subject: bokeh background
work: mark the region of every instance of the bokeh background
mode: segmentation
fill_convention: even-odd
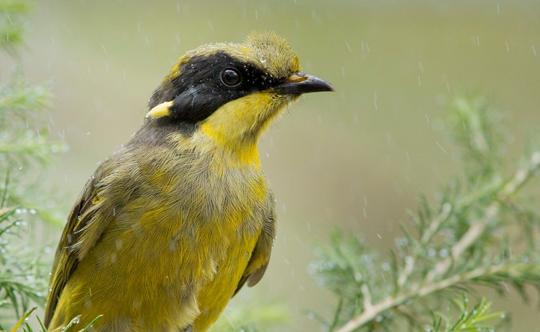
[[[201,44],[216,41],[238,41],[254,30],[273,30],[287,38],[299,55],[305,71],[326,78],[334,84],[337,92],[304,96],[272,127],[261,142],[264,169],[277,199],[279,229],[271,263],[265,277],[257,287],[245,290],[231,303],[251,306],[275,301],[287,305],[291,318],[290,331],[314,331],[318,326],[306,312],[311,309],[326,314],[334,308],[334,299],[309,276],[309,263],[314,257],[314,246],[325,242],[332,229],[339,228],[362,235],[372,247],[385,250],[391,246],[408,209],[414,209],[419,195],[424,192],[430,197],[460,169],[457,157],[443,129],[448,102],[458,93],[472,92],[486,95],[494,106],[503,113],[511,142],[507,154],[509,163],[517,160],[530,133],[538,132],[540,121],[540,1],[527,0],[475,1],[373,1],[333,0],[235,1],[38,0],[29,18],[21,68],[30,82],[47,83],[54,96],[49,117],[51,132],[69,145],[69,151],[58,158],[47,173],[46,184],[62,198],[60,209],[66,213],[97,164],[128,139],[143,121],[147,101],[153,90],[182,53]],[[526,306],[515,296],[495,302],[498,308],[509,309],[514,316],[514,331],[540,331],[533,323],[540,321],[538,306]],[[50,227],[40,241],[54,246],[62,227]],[[0,71],[14,65],[13,60],[1,58]]]

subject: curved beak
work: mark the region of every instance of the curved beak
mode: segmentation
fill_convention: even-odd
[[[333,87],[327,82],[315,76],[299,72],[292,75],[284,82],[278,85],[273,88],[274,91],[280,94],[286,94],[299,95],[305,93],[315,92],[334,91]]]

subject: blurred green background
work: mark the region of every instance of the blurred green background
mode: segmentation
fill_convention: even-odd
[[[286,304],[290,312],[292,331],[314,331],[318,325],[305,313],[308,309],[326,313],[334,309],[333,299],[308,275],[315,244],[324,242],[336,226],[360,234],[375,248],[388,249],[399,230],[398,223],[406,220],[406,210],[414,208],[420,193],[432,194],[459,171],[456,154],[442,128],[447,103],[456,94],[469,91],[485,94],[497,108],[503,111],[511,142],[507,152],[509,162],[518,157],[527,139],[525,132],[538,132],[540,121],[540,2],[531,0],[481,1],[323,1],[296,0],[278,1],[126,1],[39,0],[29,18],[22,62],[24,74],[33,82],[47,82],[54,96],[50,116],[51,132],[66,141],[71,149],[57,159],[48,173],[46,186],[60,193],[65,214],[97,164],[128,139],[143,121],[147,100],[162,78],[183,52],[206,42],[242,40],[252,30],[273,30],[287,38],[299,55],[305,71],[327,79],[335,85],[336,93],[308,95],[295,104],[266,134],[261,144],[264,168],[278,201],[278,235],[269,270],[257,288],[243,290],[233,306],[241,302],[250,306],[276,301]],[[514,316],[514,331],[540,331],[531,325],[540,315],[537,307],[524,305],[517,297],[496,301],[496,307],[509,309]],[[39,241],[55,245],[61,229],[52,227]],[[0,75],[7,75],[17,62],[2,56]]]

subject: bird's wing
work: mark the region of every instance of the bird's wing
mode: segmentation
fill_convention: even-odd
[[[265,214],[263,228],[252,253],[249,261],[235,291],[234,295],[241,289],[246,282],[250,288],[251,287],[257,284],[262,278],[268,265],[271,253],[273,242],[275,235],[275,222],[274,203],[273,196],[270,194],[267,201],[266,213]]]
[[[103,163],[96,171],[94,175],[86,184],[79,200],[72,209],[58,245],[52,271],[49,290],[45,312],[45,326],[48,326],[53,316],[59,299],[63,289],[80,262],[99,240],[103,232],[113,217],[114,211],[114,207],[105,197],[105,190],[112,167],[110,160]]]

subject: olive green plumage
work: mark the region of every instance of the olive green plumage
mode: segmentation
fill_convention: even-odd
[[[260,133],[281,110],[301,93],[330,90],[329,84],[312,76],[299,73],[298,60],[285,41],[273,34],[259,34],[248,39],[245,43],[208,45],[187,53],[172,70],[151,98],[149,117],[131,140],[100,166],[86,185],[82,195],[69,217],[57,250],[44,322],[51,330],[60,327],[80,313],[83,325],[103,314],[94,327],[100,331],[205,331],[217,318],[229,300],[246,282],[251,286],[261,279],[268,264],[275,230],[274,203],[261,169],[257,143]]]

